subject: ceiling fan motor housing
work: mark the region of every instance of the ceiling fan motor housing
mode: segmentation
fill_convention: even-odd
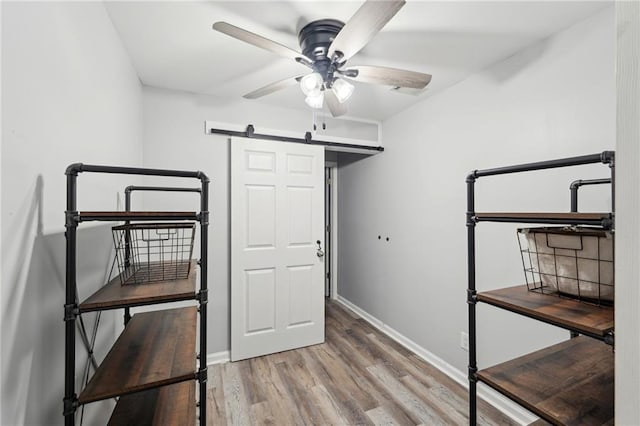
[[[307,57],[313,60],[318,59],[327,59],[327,54],[329,47],[336,36],[344,26],[344,22],[333,19],[323,19],[310,22],[301,29],[298,35],[299,43],[303,54]]]
[[[330,58],[327,57],[329,47],[344,25],[342,21],[331,19],[323,19],[310,22],[301,29],[298,35],[299,43],[303,54],[312,60],[314,70],[321,74],[323,78],[326,82],[330,82],[333,78],[333,73],[335,70]]]

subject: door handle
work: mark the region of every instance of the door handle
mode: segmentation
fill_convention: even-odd
[[[317,240],[318,247],[317,252],[317,257],[322,258],[324,256],[324,252],[321,247],[321,241],[319,240]]]

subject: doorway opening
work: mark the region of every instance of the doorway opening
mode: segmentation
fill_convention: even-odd
[[[337,168],[338,166],[336,162],[327,162],[325,164],[325,250],[325,297],[331,299],[336,299],[338,295],[337,288]]]

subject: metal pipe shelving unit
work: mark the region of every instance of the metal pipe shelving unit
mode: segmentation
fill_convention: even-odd
[[[554,295],[531,292],[523,285],[484,292],[476,292],[476,252],[475,229],[478,222],[496,222],[568,225],[589,225],[612,231],[614,227],[615,181],[615,154],[612,150],[596,154],[473,171],[466,177],[467,195],[467,210],[466,214],[468,275],[467,301],[468,307],[469,348],[468,378],[469,382],[469,423],[474,426],[477,421],[477,382],[481,381],[553,424],[571,424],[582,423],[585,419],[571,416],[585,416],[589,408],[598,411],[588,422],[603,423],[613,417],[613,354],[610,346],[602,345],[598,340],[613,346],[614,340],[613,307],[597,306]],[[611,178],[574,181],[571,185],[571,213],[480,213],[475,211],[475,184],[478,178],[539,170],[601,163],[609,166]],[[559,344],[483,370],[478,370],[477,359],[476,305],[481,302],[569,330],[574,338]],[[551,395],[536,394],[536,389],[547,389],[565,402],[575,396],[578,387],[586,385],[563,380],[558,376],[565,373],[561,367],[565,355],[570,355],[579,359],[584,354],[584,361],[576,362],[564,370],[576,376],[570,379],[576,381],[585,362],[600,361],[600,370],[587,372],[607,384],[594,390],[602,400],[602,407],[584,407],[581,400],[572,401],[575,409],[563,417],[554,415],[549,406],[560,402]],[[577,191],[580,186],[610,183],[612,204],[610,213],[577,213]],[[528,389],[525,378],[516,375],[534,368],[539,369],[540,377],[547,375],[566,386],[572,389],[554,388],[554,383],[535,383]]]
[[[89,402],[120,396],[109,424],[131,423],[127,416],[161,401],[165,401],[164,411],[174,413],[174,420],[188,424],[197,404],[199,411],[199,425],[206,425],[206,392],[207,370],[206,364],[207,332],[208,269],[209,179],[204,172],[94,165],[75,163],[66,168],[67,184],[67,200],[65,216],[66,258],[66,280],[64,314],[65,328],[65,394],[63,400],[63,412],[66,426],[74,426],[77,408]],[[79,300],[76,277],[77,229],[80,223],[88,221],[121,221],[128,224],[132,221],[197,221],[200,227],[200,287],[196,290],[194,271],[185,279],[146,284],[143,292],[130,290],[136,285],[121,285],[117,276],[81,304]],[[199,188],[130,186],[125,189],[126,212],[77,212],[77,180],[80,173],[98,173],[198,179],[201,183]],[[138,360],[144,359],[131,343],[140,341],[148,329],[159,325],[178,331],[185,326],[193,329],[173,342],[169,339],[154,338],[154,345],[147,353],[156,370],[166,373],[168,377],[160,379],[152,378],[127,388],[118,387],[117,376],[125,376],[128,366],[110,356],[118,344],[121,353]],[[87,336],[81,313],[120,308],[125,309],[125,329],[100,367],[93,356],[93,344]],[[200,212],[131,212],[131,195],[132,191],[194,192],[200,195]],[[76,353],[76,329],[77,325],[95,373],[78,397],[75,389]],[[181,300],[195,300],[198,306],[157,311],[130,316],[130,307],[171,302]],[[169,360],[174,364],[167,367],[167,359],[153,359],[154,350],[164,349],[174,352]],[[193,400],[193,406],[183,408],[173,403],[185,394],[187,403]],[[196,328],[199,328],[199,354],[196,358]],[[101,381],[104,377],[101,367],[109,370],[110,379]],[[199,403],[195,399],[195,381],[198,381]],[[137,407],[132,410],[121,406]],[[155,390],[150,395],[147,390]]]

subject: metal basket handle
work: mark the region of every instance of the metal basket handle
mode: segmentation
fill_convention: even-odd
[[[167,228],[166,233],[159,232],[162,230],[156,229],[154,230],[155,232],[159,237],[155,238],[151,238],[150,236],[151,232],[150,228],[149,230],[142,230],[142,234],[141,239],[146,242],[161,241],[165,241],[169,240],[171,235],[177,233],[177,231],[175,230],[168,229]],[[149,237],[145,238],[145,231],[149,231],[148,232]]]
[[[554,244],[551,243],[549,237],[557,234],[553,234],[547,233],[545,234],[546,238],[547,246],[554,249],[577,250],[583,250],[583,235],[574,235],[560,234],[567,237],[567,239],[574,239],[577,237],[579,241],[579,247],[573,246],[562,246],[558,243]]]

